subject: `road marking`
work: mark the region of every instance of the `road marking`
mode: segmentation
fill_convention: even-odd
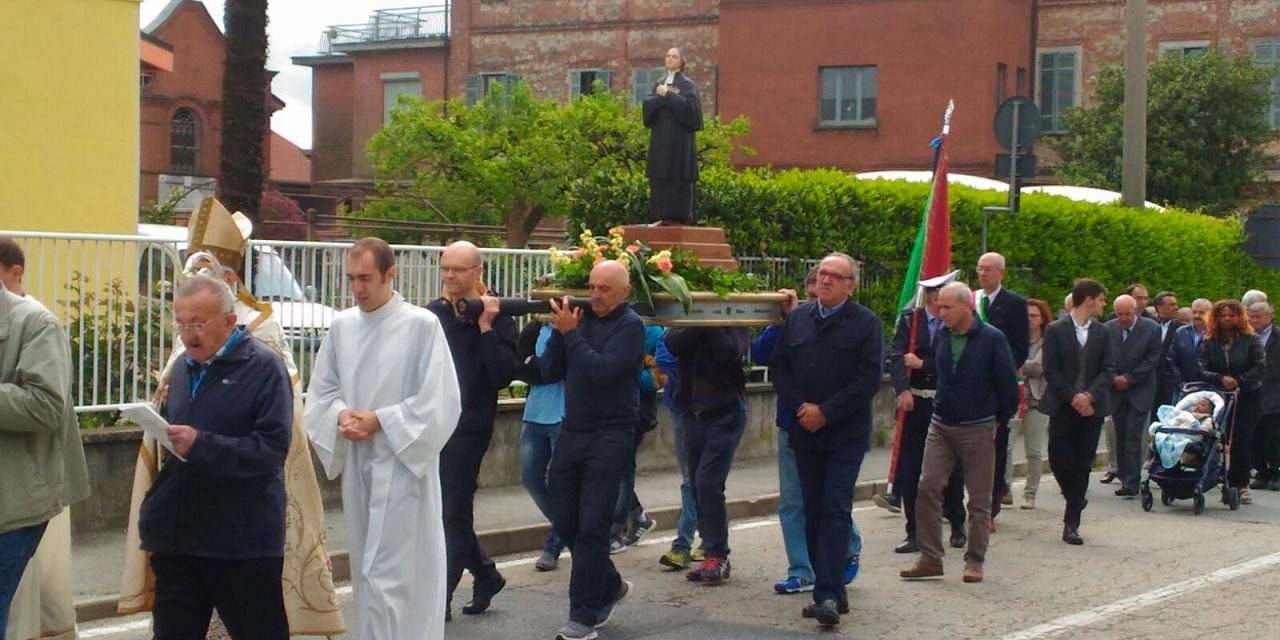
[[[93,638],[116,635],[150,628],[151,620],[149,617],[145,619],[80,631],[79,637],[87,640]],[[778,524],[780,520],[775,516],[745,521],[732,525],[729,531],[741,531],[770,526]],[[498,567],[504,568],[530,565],[536,561],[537,555],[528,555],[496,563]],[[676,536],[671,534],[658,537],[646,537],[635,546],[647,546],[670,543]],[[352,594],[352,588],[349,584],[335,588],[336,596],[348,596]],[[877,506],[854,508],[854,513],[877,510]]]
[[[1280,564],[1280,551],[1214,571],[1204,575],[1179,582],[1122,600],[1081,612],[1065,616],[1049,622],[1004,636],[1001,640],[1034,640],[1051,637],[1072,629],[1091,625],[1137,609],[1146,607],[1223,582],[1244,576]]]

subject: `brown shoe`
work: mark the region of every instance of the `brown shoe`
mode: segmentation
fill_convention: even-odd
[[[968,583],[977,583],[983,581],[983,569],[982,565],[970,563],[966,563],[963,573],[963,582]]]
[[[908,569],[900,571],[900,577],[907,580],[916,580],[942,577],[944,573],[942,562],[932,562],[922,559],[917,561],[914,565]]]

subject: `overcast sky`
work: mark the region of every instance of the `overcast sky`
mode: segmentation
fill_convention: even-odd
[[[273,83],[273,92],[288,105],[273,116],[272,129],[306,150],[311,147],[311,69],[290,64],[291,56],[315,54],[325,27],[330,25],[365,23],[374,9],[437,5],[442,3],[434,0],[270,0],[268,33],[270,46],[268,68],[279,72]],[[140,11],[140,27],[146,27],[163,9],[170,0],[143,0]],[[210,14],[221,28],[223,20],[223,0],[203,0]]]

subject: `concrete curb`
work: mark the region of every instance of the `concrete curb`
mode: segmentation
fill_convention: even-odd
[[[477,536],[487,553],[492,556],[500,556],[540,550],[550,532],[550,524],[541,524],[478,532]],[[777,513],[778,493],[734,499],[726,502],[730,520],[771,516]],[[76,602],[77,621],[83,623],[117,616],[117,598],[113,596],[82,599]],[[647,512],[659,522],[655,530],[669,530],[675,527],[681,509],[678,505],[647,510]],[[350,578],[349,558],[346,551],[330,551],[334,583],[348,582]],[[884,493],[887,487],[887,479],[861,481],[855,486],[854,501],[867,501],[876,493]],[[1014,478],[1026,476],[1026,462],[1018,462],[1013,465]],[[1106,451],[1101,451],[1095,459],[1095,467],[1106,464]]]

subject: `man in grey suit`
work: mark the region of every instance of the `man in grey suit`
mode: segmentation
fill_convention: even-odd
[[[1044,377],[1047,387],[1038,409],[1050,416],[1048,452],[1052,471],[1066,500],[1063,541],[1074,546],[1084,544],[1078,530],[1086,500],[1089,475],[1096,453],[1103,417],[1109,413],[1109,397],[1115,371],[1115,347],[1108,330],[1096,318],[1106,304],[1106,288],[1092,279],[1079,279],[1072,288],[1073,307],[1068,317],[1055,321],[1047,327],[1043,340]]]
[[[1161,351],[1160,328],[1156,322],[1141,315],[1136,299],[1129,295],[1121,295],[1114,302],[1115,318],[1107,322],[1106,326],[1116,347],[1116,374],[1113,381],[1111,416],[1115,427],[1116,456],[1121,487],[1115,491],[1116,496],[1133,497],[1138,495],[1138,485],[1140,481],[1144,439],[1148,417],[1154,403],[1157,386],[1157,365]]]

